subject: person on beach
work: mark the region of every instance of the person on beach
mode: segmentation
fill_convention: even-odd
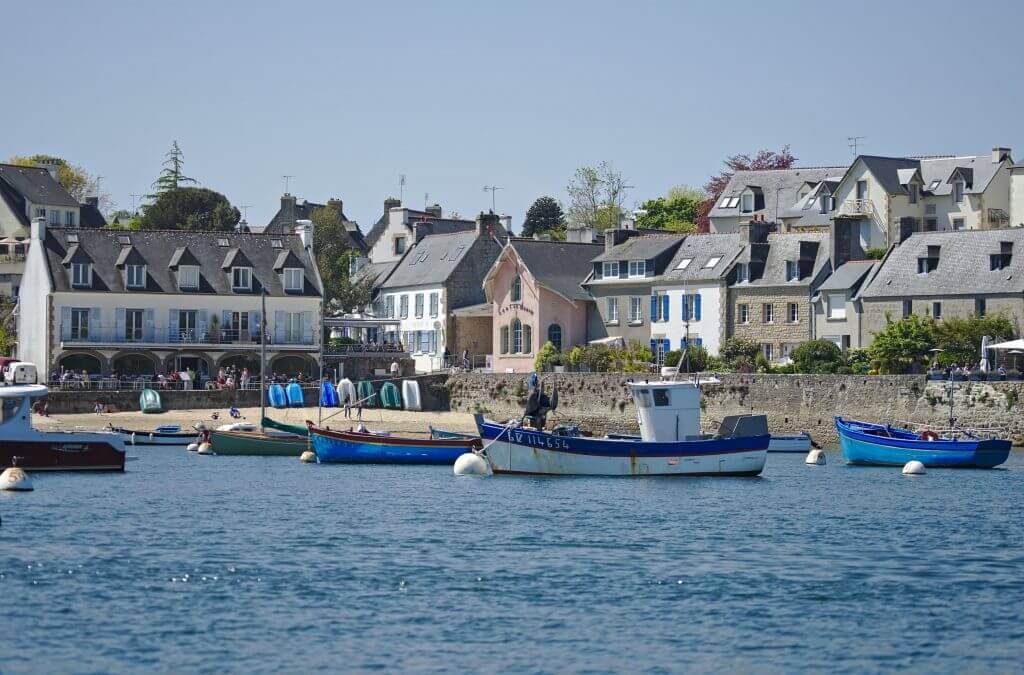
[[[390,373],[392,377],[397,377],[399,373],[399,366],[397,360],[393,360],[390,366]]]
[[[344,418],[351,419],[351,404],[350,397],[348,393],[346,393],[344,399],[343,405],[344,413]]]

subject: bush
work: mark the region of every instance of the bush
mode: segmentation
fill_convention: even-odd
[[[684,350],[676,350],[668,352],[665,356],[665,365],[673,367],[679,366],[682,372],[703,372],[709,369],[709,364],[714,360],[706,349],[701,345],[691,345]],[[688,358],[688,363],[684,360],[684,356]]]
[[[995,314],[984,316],[971,316],[967,318],[951,318],[936,322],[934,330],[935,346],[943,350],[938,356],[939,363],[943,366],[966,364],[973,365],[979,361],[982,336],[986,335],[995,338],[994,342],[1013,338],[1015,330],[1012,321],[1003,314]]]
[[[792,352],[791,356],[796,373],[827,374],[835,373],[839,367],[843,366],[842,352],[835,343],[825,340],[812,340],[798,345]]]
[[[880,374],[898,374],[918,371],[925,364],[935,340],[935,323],[933,319],[912,314],[897,321],[893,321],[887,317],[888,322],[885,328],[875,335],[874,341],[867,350],[873,370]]]
[[[535,359],[535,371],[542,372],[550,370],[556,365],[562,365],[562,354],[555,347],[551,341],[546,341],[539,350]]]
[[[670,367],[674,367],[678,366],[682,356],[683,351],[679,350],[673,350],[666,353],[664,357],[664,365]]]
[[[846,368],[853,374],[867,374],[871,368],[870,357],[866,349],[856,349],[847,351],[846,360]]]
[[[887,250],[885,247],[880,247],[876,248],[869,248],[865,250],[865,258],[875,260],[880,260],[884,257]]]
[[[731,337],[724,340],[719,351],[719,357],[726,368],[739,372],[753,372],[757,362],[757,358],[761,353],[760,347],[757,342],[737,337]]]
[[[355,339],[349,337],[342,336],[328,339],[328,345],[332,348],[338,349],[348,345],[359,344]]]

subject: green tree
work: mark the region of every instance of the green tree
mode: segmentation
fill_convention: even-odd
[[[637,227],[644,229],[657,229],[683,233],[695,233],[702,203],[708,198],[703,191],[686,186],[679,186],[670,189],[667,196],[645,201],[640,208],[644,213],[637,219]]]
[[[171,148],[166,154],[162,169],[157,179],[152,185],[155,191],[155,195],[150,195],[151,198],[160,195],[165,192],[178,189],[185,184],[198,184],[196,180],[183,174],[184,155],[175,139]]]
[[[549,196],[542,196],[535,200],[526,213],[521,236],[526,237],[531,237],[536,234],[559,232],[565,232],[565,218],[561,205],[553,198]]]
[[[57,168],[57,180],[77,202],[82,202],[88,196],[97,194],[99,187],[98,179],[83,168],[73,164],[62,158],[44,154],[36,154],[29,156],[16,156],[7,160],[10,164],[33,167],[43,164],[55,164]],[[108,193],[99,194],[101,210],[106,208],[112,203]]]
[[[944,319],[935,323],[934,334],[935,346],[943,350],[939,355],[939,363],[944,366],[955,364],[973,364],[979,361],[982,337],[987,335],[997,342],[1014,338],[1015,333],[1013,322],[1003,313],[983,316],[972,315],[966,318],[954,318]]]
[[[874,340],[867,350],[873,369],[880,374],[899,374],[915,371],[925,364],[935,341],[935,323],[932,319],[912,314],[897,321],[892,321],[887,315],[887,324],[883,330],[875,334]]]
[[[562,356],[551,341],[546,341],[538,351],[535,361],[535,370],[539,372],[549,371],[553,365],[562,365]]]
[[[754,370],[757,358],[761,353],[759,344],[751,340],[738,337],[731,337],[723,340],[719,351],[719,356],[726,368],[739,372],[750,372]]]
[[[679,366],[680,372],[702,372],[708,370],[713,362],[713,358],[702,345],[691,345],[683,350],[673,350],[665,354],[665,365],[671,367]]]
[[[570,199],[568,217],[575,227],[591,227],[597,230],[602,230],[618,227],[622,215],[624,211],[623,205],[628,187],[621,173],[615,171],[609,162],[601,162],[597,167],[583,166],[578,168],[566,189]]]
[[[836,373],[844,364],[842,353],[839,347],[833,342],[826,340],[812,340],[800,344],[793,350],[791,355],[796,371],[801,373],[824,374]]]
[[[157,229],[206,230],[229,231],[235,228],[241,217],[239,210],[231,205],[224,195],[209,189],[196,187],[180,187],[160,192],[151,204],[144,205],[139,221],[142,229]]]
[[[354,249],[340,209],[335,203],[313,210],[310,217],[314,227],[314,239],[313,246],[325,292],[325,300],[333,310],[343,312],[360,311],[371,302],[375,277],[367,272],[353,273],[353,259],[359,256],[359,252]]]

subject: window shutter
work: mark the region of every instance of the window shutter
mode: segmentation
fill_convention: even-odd
[[[303,344],[313,344],[312,326],[313,320],[312,311],[301,312],[301,317],[300,319]]]
[[[61,339],[66,340],[70,339],[71,331],[70,319],[71,313],[71,308],[66,306],[61,308]]]
[[[682,320],[687,322],[690,318],[690,296],[686,295],[682,295]]]
[[[667,321],[670,316],[669,309],[670,305],[669,296],[666,294],[662,296],[662,310],[660,319],[663,321]]]
[[[694,300],[694,319],[697,321],[701,321],[702,311],[701,295],[698,293],[693,296]]]
[[[277,310],[275,313],[275,326],[273,338],[273,342],[282,342],[284,337],[285,329],[285,312],[281,310]]]
[[[155,338],[155,314],[153,309],[144,309],[144,340],[151,343]]]
[[[250,334],[257,336],[257,339],[263,339],[259,337],[261,333],[261,314],[259,310],[249,312],[250,319],[249,322],[249,328]]]
[[[650,298],[650,312],[649,319],[652,323],[657,320],[658,308],[658,301],[657,296],[653,295]]]
[[[680,350],[685,350],[687,346],[687,339],[684,337],[680,339]]]
[[[89,323],[89,335],[90,339],[99,339],[102,337],[101,332],[101,309],[98,307],[90,308]]]
[[[702,346],[702,338],[698,337],[695,337],[693,341],[695,346],[699,346],[698,347]]]
[[[180,340],[179,333],[179,309],[170,309],[168,317],[168,337],[171,342],[177,342]]]
[[[618,265],[618,269],[619,277],[623,279],[628,278],[628,261],[619,261]]]
[[[116,308],[116,330],[115,341],[120,341],[125,339],[126,309],[118,307],[120,308]]]
[[[206,338],[207,327],[209,319],[209,310],[199,310],[197,313],[197,340],[205,342]]]
[[[500,329],[500,353],[504,354],[508,353],[508,342],[509,332],[508,326],[501,326]]]
[[[666,338],[662,340],[662,345],[663,353],[668,353],[671,349],[670,344],[670,340]]]
[[[221,331],[227,330],[230,328],[238,328],[231,325],[231,310],[222,310],[221,319]]]

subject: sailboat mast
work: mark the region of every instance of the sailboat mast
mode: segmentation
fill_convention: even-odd
[[[266,325],[266,293],[265,288],[261,288],[261,309],[259,331],[260,329],[260,374],[261,378],[260,403],[260,429],[263,430],[262,420],[265,418],[265,397],[267,385],[265,377],[266,365],[266,351],[265,347]]]

